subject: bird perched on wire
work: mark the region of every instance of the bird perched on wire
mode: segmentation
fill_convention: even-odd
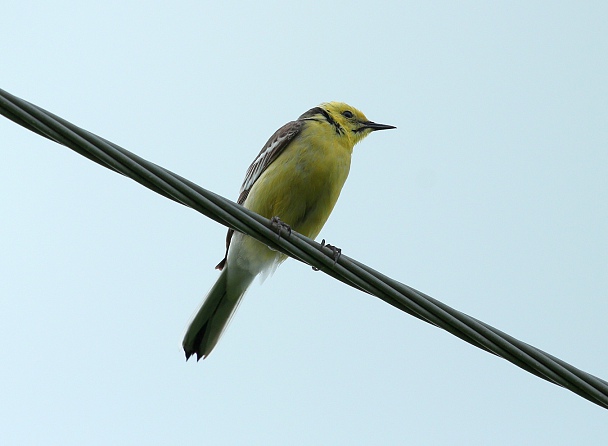
[[[373,131],[396,128],[390,125],[379,124],[368,120],[362,112],[344,103],[330,102],[313,108],[303,114],[295,121],[289,122],[274,133],[248,169],[240,191],[238,203],[267,218],[282,222],[292,229],[312,239],[318,235],[334,207],[349,172],[353,147]],[[187,330],[182,344],[187,358],[195,353],[198,359],[207,357],[215,346],[247,289],[258,274],[271,272],[286,258],[285,254],[272,250],[259,241],[230,229],[227,236],[225,257],[216,267],[221,273]]]

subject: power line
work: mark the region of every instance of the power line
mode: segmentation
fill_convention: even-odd
[[[536,376],[563,387],[604,408],[608,408],[608,382],[587,373],[553,356],[514,338],[491,326],[454,309],[419,291],[388,277],[349,257],[341,254],[335,262],[333,251],[295,232],[287,237],[278,237],[270,221],[229,200],[211,192],[170,171],[152,163],[41,108],[0,89],[0,114],[34,132],[69,148],[103,166],[128,177],[163,196],[189,207],[222,224],[249,235],[268,245],[312,266],[353,287],[368,293],[411,315],[445,330],[474,346],[501,357]]]

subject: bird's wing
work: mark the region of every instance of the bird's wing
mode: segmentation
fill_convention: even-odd
[[[300,132],[304,122],[299,120],[290,122],[279,129],[271,136],[258,155],[249,167],[246,173],[245,178],[241,187],[238,203],[243,204],[250,190],[260,176],[275,159],[280,155],[299,132]]]
[[[237,203],[243,205],[251,189],[257,180],[268,167],[286,148],[290,143],[300,132],[305,122],[304,120],[298,120],[289,122],[275,132],[269,139],[253,162],[249,167],[246,173],[245,178],[241,187]],[[234,230],[229,228],[226,239],[226,255],[216,267],[216,269],[222,270],[226,263],[228,251]]]

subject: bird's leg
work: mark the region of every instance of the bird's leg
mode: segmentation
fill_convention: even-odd
[[[291,236],[292,229],[291,228],[288,224],[280,220],[279,216],[275,216],[271,218],[271,225],[277,229],[278,235],[278,239],[280,239],[282,234],[282,231],[286,231],[289,238],[289,236]]]
[[[324,246],[332,250],[332,256],[334,260],[334,266],[336,265],[341,255],[341,250],[340,248],[333,245],[327,243],[327,244]]]
[[[332,252],[332,257],[334,261],[334,266],[335,266],[341,254],[341,249],[337,247],[325,242],[325,239],[322,239],[321,246],[322,248],[325,247],[329,248]],[[314,271],[318,271],[320,269],[313,266],[314,267],[312,267]]]

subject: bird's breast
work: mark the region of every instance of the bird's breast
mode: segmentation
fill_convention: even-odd
[[[266,170],[255,183],[244,205],[267,218],[278,217],[298,232],[312,238],[316,237],[332,211],[347,177],[350,167],[351,151],[346,147],[310,137],[293,141],[285,150]]]

